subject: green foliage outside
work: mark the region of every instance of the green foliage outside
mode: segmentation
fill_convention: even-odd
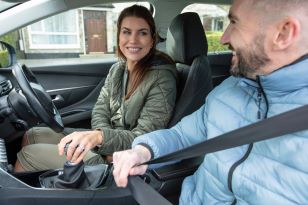
[[[15,49],[16,51],[16,45],[18,37],[18,35],[17,31],[13,32],[12,32],[0,37],[0,40],[5,42],[13,46]]]
[[[8,65],[9,62],[7,61],[9,60],[8,57],[8,52],[5,50],[2,51],[1,49],[0,54],[0,69],[3,65],[4,66]]]
[[[15,50],[17,54],[17,56],[19,55],[18,50],[16,48],[18,40],[18,31],[14,31],[12,32],[0,37],[0,40],[9,44],[14,47]],[[0,67],[3,66],[1,67],[8,65],[8,54],[7,50],[1,50],[0,48]]]
[[[6,50],[1,50],[0,48],[0,67],[6,67],[4,66],[8,65],[8,51]],[[15,37],[14,33],[10,33],[6,35],[0,37],[0,40],[5,42],[9,43],[9,44],[14,46],[16,43]]]
[[[220,39],[223,33],[224,32],[217,32],[210,31],[206,32],[206,35],[208,43],[208,52],[214,52],[225,51],[229,50],[228,47],[229,46],[225,46],[220,43]]]

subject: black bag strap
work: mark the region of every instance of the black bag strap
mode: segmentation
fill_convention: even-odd
[[[171,161],[176,161],[191,158],[198,156],[239,146],[277,137],[288,134],[308,129],[308,105],[306,105],[266,119],[258,122],[235,130],[197,144],[193,145],[189,147],[143,163],[144,164],[153,164]],[[151,187],[143,182],[137,186],[139,187],[134,187],[134,192],[132,192],[135,200],[141,204],[145,204],[152,205],[157,204],[156,201],[148,200],[149,196],[149,192],[143,193],[146,187]],[[133,186],[133,182],[136,178],[129,177],[129,187]],[[170,205],[171,203],[166,200],[166,203],[159,203],[162,205]],[[146,203],[141,203],[140,198],[140,194],[144,200],[142,202],[146,201]],[[139,197],[136,197],[135,193],[138,193]],[[152,192],[156,192],[153,188]]]

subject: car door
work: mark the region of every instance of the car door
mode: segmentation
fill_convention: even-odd
[[[81,63],[77,62],[63,62],[55,63],[56,59],[45,60],[44,64],[39,61],[32,63],[27,63],[19,62],[22,64],[26,65],[34,74],[38,81],[52,98],[53,102],[61,114],[63,122],[66,127],[75,127],[90,128],[90,124],[91,112],[111,66],[116,62],[116,58],[108,60],[102,60],[98,62],[85,62]],[[12,70],[9,68],[0,68],[0,75],[11,81],[14,87],[18,86],[12,74]]]
[[[107,61],[103,61],[98,63],[85,63],[81,64],[77,63],[64,63],[56,65],[29,65],[29,67],[50,96],[61,114],[64,125],[68,127],[75,127],[90,128],[90,123],[91,113],[105,79],[111,66],[114,62],[114,60]]]
[[[212,77],[213,85],[214,87],[218,85],[224,80],[228,77],[230,76],[230,69],[231,65],[232,53],[230,52],[222,52],[218,53],[212,52],[213,53],[209,53],[208,56],[212,71]]]

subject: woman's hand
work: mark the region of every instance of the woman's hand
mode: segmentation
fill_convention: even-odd
[[[103,143],[103,139],[102,132],[103,131],[97,130],[93,131],[84,131],[74,132],[68,135],[63,138],[62,139],[58,145],[59,155],[61,155],[65,154],[65,145],[69,143],[66,154],[66,159],[72,162],[77,164],[81,161],[82,161],[85,156],[89,150],[95,147],[95,146]]]
[[[134,148],[129,150],[119,152],[115,152],[113,155],[113,164],[114,168],[113,173],[116,184],[120,187],[126,187],[127,185],[128,176],[133,175],[141,175],[145,173],[147,169],[148,165],[144,165],[138,166],[138,165],[151,159],[151,154],[149,150],[145,147],[140,145],[138,145]]]

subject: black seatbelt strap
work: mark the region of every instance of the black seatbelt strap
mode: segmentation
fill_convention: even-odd
[[[292,133],[308,129],[308,105],[306,105],[301,107],[266,119],[258,122],[235,130],[197,144],[193,145],[189,147],[166,155],[149,161],[142,164],[153,164],[166,162],[171,161],[177,161],[181,160],[195,157],[218,151],[219,151],[260,141],[273,138]],[[141,193],[145,188],[145,186],[149,187],[147,184],[143,183],[137,186],[132,194],[137,192],[146,200],[145,204],[151,205],[158,204],[154,201],[147,201],[146,199],[150,197],[146,194]],[[135,179],[130,177],[129,183]],[[139,201],[135,198],[138,203]],[[164,205],[166,204],[160,203]]]
[[[130,176],[128,179],[128,187],[130,190],[135,200],[141,205],[172,205],[168,200],[163,197],[154,189],[143,181],[140,177],[136,176]]]
[[[308,105],[286,112],[258,122],[235,130],[205,141],[175,152],[169,154],[149,161],[143,164],[153,164],[166,162],[170,161],[181,160],[195,157],[210,153],[227,149],[247,144],[277,137],[287,134],[304,130],[308,128]]]

